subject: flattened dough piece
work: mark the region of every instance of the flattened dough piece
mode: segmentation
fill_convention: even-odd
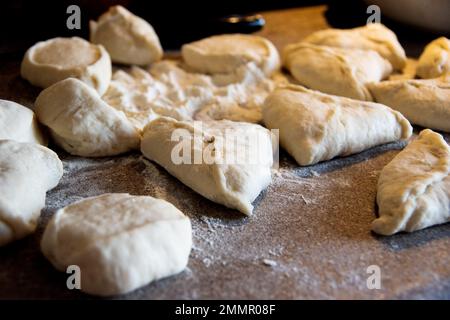
[[[266,127],[272,129],[279,129],[280,144],[294,157],[298,164],[304,166],[313,164],[339,156],[344,156],[360,152],[377,145],[409,138],[412,132],[412,128],[407,120],[400,113],[381,104],[359,101],[325,94],[298,86],[291,85],[286,87],[280,87],[267,97],[263,109],[263,117]]]
[[[450,76],[433,79],[421,80],[399,80],[385,81],[378,83],[369,84],[368,87],[376,101],[384,104],[402,113],[411,123],[438,130],[450,132]]]
[[[250,62],[254,62],[266,75],[270,75],[280,68],[280,60],[278,52],[274,45],[268,40],[262,37],[252,35],[238,34],[227,34],[223,35],[213,36],[187,44],[182,46],[182,56],[186,64],[198,72],[214,74],[217,73],[230,73],[239,67]]]
[[[81,290],[93,295],[108,296],[127,293],[158,279],[179,273],[186,267],[192,244],[192,236],[190,220],[180,211],[168,202],[148,196],[134,196],[127,194],[104,194],[76,202],[57,211],[45,229],[41,244],[41,250],[57,270],[64,271],[70,265],[77,265],[81,271]]]
[[[89,157],[106,156],[116,155],[139,147],[140,136],[135,128],[122,112],[113,108],[103,101],[94,90],[82,82],[74,78],[70,78],[59,82],[41,92],[35,103],[35,111],[40,122],[49,127],[54,141],[71,154]]]
[[[308,36],[303,41],[312,44],[343,48],[354,49],[373,50],[377,52],[391,63],[395,70],[401,70],[404,68],[406,61],[406,57],[405,52],[394,33],[383,25],[379,23],[370,23],[365,26],[349,29],[328,29],[315,32]]]
[[[273,163],[272,142],[272,135],[267,129],[255,124],[227,121],[229,120],[196,122],[192,121],[178,121],[171,118],[162,117],[149,123],[145,129],[141,145],[141,152],[149,159],[155,161],[183,183],[210,200],[238,210],[247,215],[251,215],[253,208],[252,203],[256,198],[271,182],[271,167]]]
[[[424,50],[419,59],[418,65],[416,71],[417,76],[424,79],[435,78],[439,77],[448,73],[450,74],[450,40],[444,37],[440,37],[427,45]]]
[[[128,64],[145,65],[150,64],[161,59],[163,55],[163,51],[159,39],[152,26],[145,20],[133,14],[121,6],[112,6],[107,12],[100,16],[98,22],[90,21],[90,38],[91,42],[103,45],[110,55],[113,62]]]
[[[418,138],[413,141],[388,164],[381,171],[378,183],[377,200],[379,211],[379,217],[372,222],[372,230],[378,234],[390,235],[403,231],[411,232],[450,221],[450,149],[442,136],[428,129],[421,131]]]
[[[46,192],[57,185],[63,173],[63,166],[57,155],[51,150],[43,146],[33,143],[23,143],[11,140],[0,140],[0,246],[7,244],[13,241],[24,237],[31,233],[36,229],[37,223],[41,210],[45,205]]]
[[[347,97],[360,100],[373,100],[365,85],[370,82],[377,82],[387,77],[392,72],[392,68],[391,64],[380,56],[377,52],[368,50],[348,49],[337,48],[313,45],[305,43],[290,44],[283,50],[283,61],[284,65],[292,74],[299,83],[311,89],[318,90],[325,93]]]
[[[81,38],[75,37],[70,38],[55,38],[45,41],[39,42],[27,50],[21,65],[21,76],[34,85],[42,88],[46,88],[61,80],[71,77],[79,79],[97,91],[101,96],[107,89],[111,79],[111,60],[109,55],[105,49],[101,46],[92,44]]]
[[[41,130],[33,111],[26,107],[12,101],[4,100],[0,100],[0,140],[4,140],[8,139],[22,142],[39,143],[37,144],[47,145],[47,139]]]

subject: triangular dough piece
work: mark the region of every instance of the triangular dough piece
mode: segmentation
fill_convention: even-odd
[[[76,78],[68,78],[57,83],[42,91],[35,102],[35,111],[40,122],[49,127],[55,142],[71,154],[88,157],[95,157],[115,155],[139,148],[140,135],[122,111],[118,111],[104,102],[94,90]]]
[[[280,87],[267,97],[263,109],[263,117],[266,127],[273,129],[279,129],[280,143],[296,160],[300,165],[304,166],[331,159],[337,156],[343,156],[357,153],[374,146],[402,139],[408,139],[412,132],[412,128],[408,121],[398,112],[384,105],[371,102],[366,102],[324,94],[316,91],[310,90],[300,86],[291,85],[284,87]]]
[[[324,46],[319,46],[300,42],[300,43],[288,45],[283,51],[283,61],[284,65],[292,74],[299,83],[311,89],[318,90],[325,93],[342,96],[354,99],[371,101],[372,97],[365,85],[370,82],[377,82],[388,77],[392,71],[392,67],[390,63],[379,55],[376,51],[366,50],[337,48]]]
[[[410,232],[450,221],[450,148],[441,135],[427,129],[422,131],[417,139],[413,141],[387,165],[381,171],[378,183],[377,200],[379,211],[379,217],[372,224],[372,230],[378,234],[389,235],[403,231]]]
[[[140,150],[146,157],[164,167],[167,171],[189,187],[210,200],[238,210],[247,215],[251,215],[253,208],[252,203],[263,189],[267,187],[271,181],[271,168],[273,163],[272,142],[271,132],[259,125],[225,120],[197,122],[191,121],[178,121],[171,118],[162,117],[153,121],[145,128]],[[180,156],[185,157],[185,161],[180,160]],[[229,134],[233,135],[232,139]]]
[[[402,113],[411,123],[438,130],[450,132],[450,76],[435,79],[421,80],[395,80],[369,84],[368,87],[376,101],[386,105]]]
[[[436,78],[450,72],[450,40],[444,37],[440,37],[427,45],[424,50],[419,59],[416,71],[417,76],[425,79],[432,78]]]
[[[34,112],[26,107],[12,101],[4,100],[0,100],[0,140],[8,139],[22,142],[39,143],[37,144],[47,145],[47,139],[41,130]]]
[[[45,202],[46,192],[57,185],[63,173],[63,166],[57,155],[50,149],[34,143],[22,143],[11,140],[0,140],[0,246],[4,245],[12,241],[22,238],[31,233],[35,230],[41,209],[45,206]]]
[[[384,58],[388,60],[396,70],[401,70],[404,68],[406,61],[406,57],[405,52],[394,33],[383,25],[379,23],[370,23],[365,26],[349,29],[328,29],[315,32],[304,39],[303,41],[311,44],[352,49],[356,49],[373,50],[377,52]]]

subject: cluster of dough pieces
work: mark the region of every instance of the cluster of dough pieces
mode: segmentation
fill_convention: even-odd
[[[357,153],[377,145],[411,138],[411,123],[450,133],[450,47],[448,38],[439,38],[428,45],[417,63],[417,79],[386,80],[407,67],[406,56],[394,33],[379,23],[349,30],[331,29],[317,32],[298,43],[289,45],[283,50],[281,59],[274,45],[262,37],[241,34],[215,36],[184,45],[182,49],[182,61],[161,61],[163,52],[158,38],[150,24],[117,5],[90,25],[91,31],[90,42],[77,38],[56,38],[35,44],[26,52],[21,68],[22,77],[44,89],[35,101],[34,112],[14,102],[0,100],[0,246],[33,233],[45,201],[45,193],[57,185],[63,174],[63,166],[57,155],[46,147],[46,136],[38,121],[46,127],[54,142],[71,154],[87,157],[111,156],[138,149],[149,159],[157,163],[182,182],[208,199],[250,215],[253,209],[252,203],[270,183],[273,160],[274,136],[268,129],[278,129],[281,146],[302,166]],[[148,196],[134,196],[127,194],[105,194],[76,202],[57,211],[45,229],[41,244],[43,253],[59,271],[76,264],[82,270],[81,287],[85,292],[98,295],[112,295],[126,293],[155,280],[180,272],[186,267],[192,244],[190,219],[168,202]],[[378,186],[379,217],[373,222],[372,231],[388,236],[401,231],[412,231],[448,221],[450,216],[450,147],[438,133],[425,129],[381,171]],[[246,157],[243,162],[177,163],[173,162],[173,152],[178,143],[171,138],[175,129],[185,130],[193,153],[212,149],[214,160],[222,160],[233,154],[247,154],[252,147],[250,138],[257,137],[262,159],[251,164]],[[222,140],[230,130],[239,133],[237,143],[219,152]],[[112,72],[112,62],[131,65],[131,69]],[[280,70],[281,64],[292,74],[291,84]],[[195,120],[203,120],[201,128],[197,129]]]

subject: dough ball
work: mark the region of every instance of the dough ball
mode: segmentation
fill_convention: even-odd
[[[377,82],[388,77],[392,71],[392,67],[390,63],[379,55],[376,51],[368,50],[348,49],[313,45],[306,43],[300,43],[288,45],[283,51],[283,61],[284,65],[291,73],[296,80],[303,86],[326,93],[350,98],[354,99],[371,101],[372,97],[365,85],[370,82]]]
[[[179,273],[186,267],[192,244],[191,224],[189,218],[168,202],[148,196],[134,196],[127,194],[104,194],[76,202],[57,211],[48,224],[43,235],[41,246],[42,252],[57,269],[64,272],[69,265],[77,265],[81,271],[81,290],[92,295],[109,296],[127,293],[158,279]]]
[[[0,140],[7,139],[23,142],[38,143],[38,144],[47,145],[47,139],[41,130],[33,111],[26,107],[14,102],[0,99]]]
[[[138,132],[124,114],[105,103],[95,91],[80,80],[74,78],[70,78],[59,82],[42,91],[35,103],[35,111],[39,121],[48,127],[56,143],[73,155],[91,157],[116,155],[138,148],[140,139]]]
[[[136,16],[121,6],[114,6],[101,16],[97,22],[90,21],[90,38],[91,42],[103,45],[109,53],[113,62],[127,64],[145,65],[150,64],[161,59],[163,54],[159,39],[152,26],[144,20]]]
[[[327,29],[318,31],[313,33],[304,39],[303,42],[318,45],[342,48],[353,49],[373,50],[380,54],[384,58],[388,60],[396,70],[400,71],[405,67],[406,61],[406,57],[405,52],[398,40],[394,32],[379,23],[370,23],[364,26],[351,29]]]
[[[21,69],[21,76],[34,85],[42,88],[46,88],[57,82],[70,77],[78,78],[93,88],[101,95],[106,91],[111,79],[111,61],[109,55],[102,46],[92,44],[78,37],[66,38],[61,38],[57,37],[46,41],[40,42],[28,49],[22,62]]]
[[[424,52],[420,56],[416,71],[416,75],[421,78],[427,79],[431,78],[435,78],[439,77],[448,73],[450,74],[450,40],[444,37],[441,37],[428,44],[425,48]]]
[[[274,45],[268,40],[258,36],[239,34],[228,34],[209,37],[198,41],[183,45],[182,48],[182,56],[186,64],[198,72],[205,73],[231,73],[239,67],[250,62],[254,62],[266,75],[270,75],[280,68],[280,60],[278,52]]]
[[[12,241],[22,238],[31,233],[36,229],[37,223],[41,210],[45,205],[46,192],[56,186],[61,178],[63,173],[63,166],[57,155],[50,149],[34,143],[23,143],[11,140],[0,140],[0,246],[4,245]]]
[[[210,200],[238,210],[247,215],[251,215],[253,208],[252,203],[256,198],[271,182],[271,168],[273,163],[272,138],[271,132],[259,125],[225,120],[217,121],[180,121],[170,118],[161,117],[149,123],[145,129],[141,143],[141,151],[149,159],[155,161],[183,183]]]

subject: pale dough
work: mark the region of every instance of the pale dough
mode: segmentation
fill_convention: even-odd
[[[261,107],[267,95],[274,89],[277,84],[287,82],[286,78],[278,73],[269,78],[253,63],[246,64],[227,74],[208,75],[189,72],[183,64],[176,61],[167,60],[153,64],[149,72],[135,66],[129,71],[120,70],[114,73],[109,89],[103,98],[107,103],[118,110],[123,111],[138,130],[142,130],[148,122],[159,116],[168,116],[180,120],[220,120],[224,119],[256,123],[262,120]]]
[[[26,107],[12,101],[4,100],[0,100],[0,140],[8,139],[22,142],[39,143],[37,144],[47,145],[47,139],[41,130],[33,111]]]
[[[435,78],[439,77],[448,73],[450,74],[450,40],[444,37],[440,37],[427,45],[424,50],[419,59],[416,73],[418,77],[426,79],[431,78]]]
[[[168,202],[148,196],[134,196],[127,194],[104,194],[76,202],[57,211],[45,229],[41,243],[42,252],[58,270],[65,272],[68,266],[75,265],[79,267],[81,272],[81,290],[93,295],[108,296],[127,293],[151,282],[181,272],[187,265],[192,243],[192,232],[189,218]]]
[[[61,80],[71,77],[77,78],[84,82],[97,91],[101,95],[106,91],[111,79],[111,60],[109,55],[101,45],[92,44],[81,38],[75,37],[70,38],[54,38],[43,42],[39,42],[27,50],[21,65],[21,76],[34,85],[42,88],[46,88]]]
[[[42,91],[35,102],[35,112],[40,122],[49,127],[53,138],[64,149],[71,154],[89,157],[117,155],[139,147],[140,135],[124,114],[105,103],[95,91],[84,83],[74,78],[70,78],[59,82]]]
[[[412,128],[408,121],[398,112],[380,104],[355,100],[321,93],[317,91],[309,90],[300,86],[291,85],[286,87],[280,87],[267,97],[263,110],[263,116],[266,127],[272,129],[279,129],[280,144],[294,157],[298,164],[303,166],[310,165],[339,156],[344,156],[360,152],[372,147],[401,139],[408,139],[412,132]]]
[[[163,55],[163,51],[159,39],[152,26],[145,20],[133,14],[121,6],[114,6],[101,16],[97,22],[90,21],[90,38],[91,42],[103,45],[110,55],[113,62],[127,64],[145,65],[150,64],[161,59]]]
[[[0,140],[0,246],[7,244],[15,240],[20,239],[35,231],[41,210],[45,205],[46,192],[57,185],[63,173],[63,166],[57,155],[51,150],[43,146],[33,143],[24,143],[11,140]]]
[[[368,87],[376,101],[384,104],[402,113],[411,123],[438,130],[450,132],[450,75],[447,78],[443,77],[434,79],[400,80],[385,81],[378,83],[369,84]]]
[[[394,33],[383,25],[379,23],[370,23],[365,26],[349,29],[328,29],[315,32],[308,36],[303,41],[311,44],[353,49],[373,50],[377,52],[391,63],[395,70],[401,70],[404,68],[406,61],[406,57],[405,52]]]
[[[418,138],[412,142],[387,165],[381,171],[378,183],[377,200],[379,211],[379,217],[372,224],[372,230],[378,234],[389,235],[403,231],[411,232],[450,221],[450,148],[442,136],[426,128],[420,134]]]
[[[370,82],[377,82],[388,77],[392,70],[391,64],[380,56],[376,51],[353,49],[346,49],[314,45],[306,43],[289,44],[283,51],[283,62],[285,67],[291,72],[294,77],[300,84],[312,89],[321,91],[325,93],[347,97],[360,100],[373,100],[365,85]]]
[[[238,34],[227,34],[213,36],[187,44],[182,46],[182,56],[186,64],[198,72],[214,74],[217,73],[229,73],[250,62],[254,62],[266,75],[270,75],[279,69],[280,65],[280,60],[278,52],[274,45],[268,40],[262,37],[252,35]]]
[[[272,135],[268,130],[258,125],[254,124],[224,120],[220,121],[204,121],[195,123],[201,124],[203,128],[195,129],[193,121],[180,121],[170,118],[163,117],[150,122],[145,129],[141,145],[141,150],[145,157],[156,162],[183,183],[210,200],[238,210],[247,215],[251,215],[253,208],[252,203],[256,198],[271,182],[271,167],[273,163],[272,142]],[[191,155],[191,153],[201,154],[196,164],[195,155],[183,163],[174,160],[174,155]],[[178,140],[172,136],[177,128],[186,133],[183,140]],[[235,135],[233,139],[234,143],[226,143],[225,136],[230,132]],[[178,148],[182,145],[180,141],[189,142],[186,149]]]

